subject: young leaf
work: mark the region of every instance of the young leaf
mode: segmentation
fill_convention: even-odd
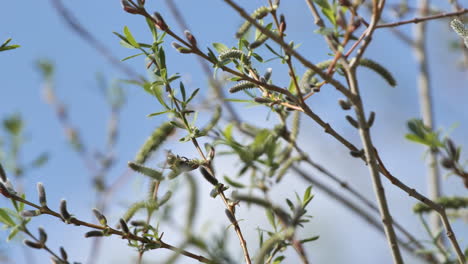
[[[231,179],[227,176],[224,176],[224,180],[230,185],[237,188],[244,188],[247,187],[243,184],[239,182],[235,181]]]
[[[221,43],[214,43],[212,44],[215,49],[216,49],[218,53],[222,53],[224,51],[230,49],[227,46]]]
[[[140,47],[139,43],[135,40],[128,27],[126,26],[125,26],[123,31],[126,38],[130,45],[131,44],[134,48],[138,48]]]
[[[6,210],[4,208],[0,208],[0,222],[1,222],[8,226],[8,227],[12,227],[16,225],[15,223],[8,214]]]

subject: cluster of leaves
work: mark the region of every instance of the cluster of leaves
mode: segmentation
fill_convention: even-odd
[[[413,119],[408,122],[408,127],[411,133],[407,134],[406,138],[411,141],[427,146],[429,150],[438,153],[442,155],[441,164],[444,168],[450,171],[454,175],[459,176],[462,180],[466,188],[468,188],[468,173],[465,169],[464,162],[460,161],[461,151],[461,147],[456,145],[448,136],[441,138],[440,131],[435,131],[425,126],[422,120],[418,119]]]

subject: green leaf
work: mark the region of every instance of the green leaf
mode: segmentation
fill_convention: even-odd
[[[8,236],[6,242],[7,240],[7,242],[11,240],[16,236],[19,231],[21,231],[21,225],[18,225],[13,228]]]
[[[267,218],[273,228],[276,230],[276,225],[275,216],[272,210],[268,209],[266,210],[265,210]]]
[[[8,38],[0,47],[1,48],[6,46],[12,39],[10,38]]]
[[[214,48],[215,48],[218,53],[220,53],[224,51],[230,49],[227,46],[221,43],[214,43],[212,44]]]
[[[262,62],[263,62],[263,58],[258,54],[256,53],[252,53],[251,56],[255,58],[257,61]]]
[[[316,236],[308,238],[307,238],[299,241],[302,243],[305,243],[317,240],[317,238],[318,240],[320,236]]]
[[[0,47],[0,52],[3,51],[15,49],[21,47],[20,45],[12,45],[10,46]]]
[[[182,95],[182,99],[185,103],[186,99],[186,93],[185,88],[182,82],[180,82],[180,90]]]
[[[166,108],[167,110],[171,110],[171,109],[164,101],[163,96],[161,90],[161,86],[153,84],[150,88],[152,92],[152,94],[156,97],[160,104]]]
[[[0,208],[0,222],[1,222],[8,226],[8,227],[12,227],[16,225],[16,224],[8,214],[5,208]]]
[[[125,58],[120,61],[125,61],[131,59],[131,58],[135,58],[136,57],[145,54],[143,53],[137,53],[139,54],[132,55]]]
[[[306,201],[308,204],[308,200],[309,202],[311,198],[311,194],[312,186],[309,186],[306,190],[303,197],[303,204],[306,205]]]
[[[10,116],[3,120],[3,125],[6,130],[11,134],[14,135],[18,135],[21,133],[23,126],[23,121],[20,115],[18,114],[14,114]]]
[[[125,26],[123,31],[125,36],[127,40],[133,47],[138,48],[140,47],[139,43],[135,40],[128,27],[126,26]]]
[[[43,153],[35,159],[32,163],[31,166],[34,168],[38,168],[43,166],[49,159],[49,155],[47,153]]]
[[[196,91],[195,89],[193,93],[192,91],[192,93],[186,102],[187,104],[196,96],[200,89],[201,88],[197,88]]]
[[[159,115],[168,113],[172,111],[173,110],[167,110],[165,111],[152,113],[146,116],[148,117],[152,117],[157,116]]]
[[[7,46],[8,44],[11,40],[11,38],[8,38],[0,47],[0,52],[3,51],[14,49],[15,49],[19,47],[21,46],[19,45],[11,45]]]
[[[228,124],[225,129],[223,134],[227,141],[232,141],[232,136],[233,124]]]
[[[237,188],[244,188],[247,187],[243,184],[239,182],[235,181],[231,179],[227,176],[224,176],[224,180],[230,185]]]
[[[273,264],[279,264],[286,258],[283,256],[279,256],[275,258],[273,262]]]

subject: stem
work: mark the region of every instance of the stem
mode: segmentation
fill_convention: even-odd
[[[457,241],[455,234],[452,229],[449,221],[446,214],[445,209],[442,205],[436,203],[431,200],[418,192],[415,189],[411,188],[403,183],[397,178],[392,175],[387,169],[384,165],[376,149],[375,154],[377,159],[379,163],[380,169],[382,173],[390,182],[398,187],[409,195],[413,197],[426,205],[435,211],[439,214],[441,219],[447,235],[457,256],[459,264],[465,264],[465,257]]]
[[[421,110],[422,119],[425,126],[432,130],[434,129],[433,111],[429,71],[429,66],[427,58],[426,39],[426,23],[421,23],[416,25],[415,24],[414,32],[415,36],[414,45],[414,53],[419,66],[418,81],[419,95],[419,99]],[[429,149],[429,165],[428,163],[429,172],[427,182],[429,197],[432,200],[436,200],[441,196],[440,175],[438,166],[437,149]],[[435,212],[430,213],[430,228],[432,233],[437,233],[441,226],[441,223]],[[422,16],[427,16],[429,5],[429,0],[420,0],[419,13]]]
[[[268,30],[257,22],[255,19],[251,18],[249,14],[243,9],[238,5],[231,0],[223,0],[225,2],[239,13],[239,15],[248,21],[254,26],[263,34],[267,36],[274,41],[280,46],[284,49],[284,51],[294,57],[305,66],[310,69],[316,72],[320,77],[326,81],[331,84],[342,93],[349,98],[352,99],[351,93],[339,82],[331,77],[321,70],[314,64],[309,61],[297,52],[285,42],[277,35]]]
[[[373,144],[371,138],[369,129],[365,115],[363,105],[360,99],[360,95],[356,75],[355,69],[347,69],[346,72],[352,92],[359,98],[354,106],[355,111],[359,124],[359,132],[364,148],[366,159],[372,179],[374,190],[377,200],[388,243],[392,251],[393,263],[402,264],[403,260],[398,245],[395,232],[393,226],[393,221],[388,206],[380,176],[378,166],[373,149]]]
[[[431,20],[448,17],[457,16],[464,15],[462,14],[468,13],[468,9],[465,8],[458,11],[446,13],[442,13],[435,15],[428,16],[417,18],[412,19],[398,22],[384,24],[378,25],[375,27],[377,28],[396,27],[402,25],[414,23],[416,24],[425,21]]]
[[[112,228],[108,226],[104,226],[98,225],[83,221],[77,218],[70,219],[70,223],[79,226],[84,226],[102,231],[106,230],[108,235],[118,235],[124,239],[128,239],[138,241],[149,244],[156,247],[168,249],[172,251],[177,252],[183,255],[196,260],[203,263],[214,263],[213,260],[204,257],[179,248],[173,246],[160,240],[150,240],[146,237],[142,237],[129,233],[127,234],[121,231]],[[13,194],[8,194],[8,198],[10,198],[15,201],[20,202],[40,210],[41,214],[45,214],[53,216],[57,218],[62,219],[61,215],[57,212],[52,210],[47,207],[42,207],[20,197]]]

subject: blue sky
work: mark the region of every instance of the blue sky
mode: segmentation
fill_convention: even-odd
[[[71,121],[80,129],[85,143],[96,150],[105,147],[105,132],[109,110],[97,87],[96,74],[100,73],[110,81],[125,78],[96,51],[68,28],[52,7],[50,1],[4,1],[0,13],[0,42],[10,37],[22,48],[0,53],[0,118],[18,111],[25,118],[28,140],[20,157],[27,162],[44,151],[50,153],[51,159],[45,166],[26,175],[24,186],[28,194],[35,194],[35,182],[44,182],[51,203],[66,197],[74,214],[90,220],[94,200],[89,173],[79,158],[69,147],[53,111],[44,101],[41,94],[42,79],[35,65],[35,61],[46,58],[56,65],[55,87],[58,97],[67,104]],[[397,78],[399,85],[392,89],[377,76],[365,70],[360,71],[360,82],[366,109],[378,113],[372,132],[375,143],[388,166],[400,179],[425,193],[425,166],[422,146],[405,141],[406,121],[419,115],[415,60],[411,50],[386,30],[377,32],[366,56],[371,57],[385,65]],[[304,235],[321,235],[320,239],[307,248],[314,263],[340,263],[352,259],[354,263],[390,263],[388,248],[382,236],[368,228],[363,222],[316,189],[316,199],[311,203],[312,223],[304,231]],[[445,21],[429,23],[428,45],[436,124],[446,131],[455,124],[459,124],[450,136],[459,144],[466,147],[468,124],[466,101],[468,94],[466,73],[456,68],[461,53],[450,51],[449,43],[457,38]],[[128,26],[138,41],[150,42],[151,38],[143,18],[122,12],[119,1],[68,1],[66,5],[83,25],[119,59],[131,55],[136,51],[123,48],[112,31],[121,32],[124,26]],[[147,114],[162,110],[157,102],[138,87],[124,86],[128,101],[121,115],[120,138],[116,151],[119,156],[118,164],[108,177],[113,180],[124,171],[128,160],[132,160],[142,142],[165,117],[147,118]],[[302,144],[311,157],[355,185],[370,199],[374,197],[367,168],[349,156],[344,148],[312,122],[303,118]],[[235,45],[234,32],[243,21],[223,1],[207,0],[203,1],[176,1],[202,47],[214,42],[222,42],[230,46]],[[280,11],[285,13],[288,24],[288,38],[302,44],[299,51],[314,62],[328,59],[323,39],[312,32],[316,29],[304,1],[283,1]],[[60,221],[42,216],[33,220],[31,227],[44,226],[49,233],[52,247],[66,246],[72,260],[85,262],[90,243],[82,234],[89,230],[62,225]],[[349,126],[337,104],[340,95],[329,86],[309,100],[310,107],[358,146],[360,141],[357,132]],[[208,96],[206,79],[194,57],[180,54],[168,47],[169,70],[180,73],[188,89],[202,88],[202,96]],[[415,202],[393,186],[386,183],[390,206],[396,219],[400,220],[423,239],[423,230],[410,209]],[[227,224],[224,218],[218,219],[211,213],[224,211],[220,202],[208,197],[209,187],[200,182],[203,187],[201,213],[196,225],[207,233],[225,229]],[[104,242],[100,263],[127,263],[136,254],[121,239],[111,238]],[[140,196],[143,180],[135,176],[119,192],[109,216],[116,221],[126,205]],[[255,250],[256,240],[255,226],[267,223],[263,213],[242,208],[241,217],[253,221],[243,221],[251,250]],[[268,126],[276,121],[265,121],[266,112],[258,107],[248,108],[238,105],[241,116],[247,120]],[[303,191],[307,186],[291,174],[289,180],[272,191],[279,196]],[[20,240],[7,244],[0,244],[16,264],[27,263],[19,246]],[[147,9],[162,12],[168,24],[180,33],[164,2],[147,0]],[[442,182],[444,193],[465,195],[466,191],[456,177],[450,177]],[[269,67],[274,66],[273,80],[287,86],[287,74],[282,73],[283,66],[273,63]],[[140,57],[123,63],[145,76],[145,61]],[[165,146],[184,153],[192,153],[192,145],[175,143]],[[466,224],[457,221],[454,226],[460,238],[468,236]],[[266,1],[245,1],[237,1],[251,11]],[[167,225],[165,238],[176,243],[178,234]],[[225,157],[219,161],[218,165],[233,169],[237,163]],[[46,253],[33,251],[37,263],[45,263]],[[148,253],[148,259],[158,259],[160,251]],[[412,25],[401,27],[404,32],[411,33]],[[233,249],[239,245],[231,234]],[[216,224],[219,228],[205,228],[206,224]],[[8,233],[0,231],[0,239],[4,239]],[[303,72],[303,68],[296,63],[298,71]],[[461,244],[466,247],[468,242],[462,240]],[[7,204],[0,201],[0,207]]]

